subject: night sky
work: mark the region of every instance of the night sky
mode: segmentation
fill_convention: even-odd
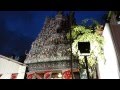
[[[35,39],[43,26],[44,22],[46,16],[50,16],[54,17],[56,15],[56,11],[0,11],[0,54],[3,55],[8,56],[13,55],[13,54],[18,56],[26,54],[25,53],[26,50],[28,52],[31,46],[31,44]],[[75,11],[75,17],[78,25],[79,24],[80,24],[82,20],[86,19],[87,18],[93,18],[97,20],[98,20],[99,23],[104,24],[105,20],[104,20],[103,16],[109,12],[105,11]],[[68,11],[64,12],[67,13],[68,13]]]

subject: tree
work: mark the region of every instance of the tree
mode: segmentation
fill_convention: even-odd
[[[80,66],[80,70],[85,68],[84,61],[84,56],[79,55],[81,54],[79,50],[78,49],[78,42],[90,42],[90,48],[91,48],[90,52],[90,56],[88,56],[88,66],[90,71],[91,77],[92,77],[95,72],[97,61],[99,59],[105,60],[104,59],[104,54],[103,49],[104,39],[101,33],[103,31],[103,27],[99,24],[95,24],[95,23],[91,25],[93,25],[95,26],[91,28],[91,26],[89,27],[87,27],[83,25],[73,26],[72,29],[72,33],[71,31],[72,37],[72,42],[73,40],[72,47],[72,53],[74,56],[74,57],[79,59]],[[70,39],[70,35],[68,32],[67,37],[69,39]]]

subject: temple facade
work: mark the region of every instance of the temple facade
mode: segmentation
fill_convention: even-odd
[[[51,18],[52,17],[46,17],[43,28],[42,29],[35,41],[32,43],[31,48],[24,62],[24,63],[28,65],[28,69],[27,76],[28,79],[65,79],[71,79],[73,75],[74,77],[75,78],[79,78],[79,65],[78,60],[72,59],[71,56],[71,49],[70,40],[67,39],[66,35],[69,31],[70,33],[71,26],[76,24],[74,16],[74,12],[70,12],[70,13],[66,15],[61,11],[59,11],[56,16]],[[73,71],[73,73],[71,76],[71,71]]]

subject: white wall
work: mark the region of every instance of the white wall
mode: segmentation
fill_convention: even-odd
[[[25,65],[21,65],[19,64],[8,60],[0,57],[0,74],[4,74],[0,77],[0,79],[10,79],[11,78],[11,74],[14,73],[18,73],[17,79],[24,79],[24,78],[26,67]]]
[[[106,23],[105,26],[103,33],[104,38],[105,42],[104,47],[104,52],[106,60],[106,62],[103,61],[105,60],[99,60],[98,63],[99,77],[99,79],[119,79],[119,74],[118,65],[117,58],[114,46],[111,35],[109,25],[110,24]]]
[[[19,64],[19,68],[18,73],[19,73],[17,79],[24,79],[26,68],[26,66],[20,66]]]

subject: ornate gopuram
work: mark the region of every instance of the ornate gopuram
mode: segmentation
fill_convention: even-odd
[[[74,12],[68,12],[70,13],[66,15],[61,11],[59,11],[55,17],[46,17],[44,25],[41,31],[35,41],[32,43],[31,48],[24,62],[24,63],[28,65],[28,71],[30,72],[27,72],[27,79],[71,79],[72,77],[71,73],[71,69],[72,68],[73,73],[74,78],[79,78],[79,73],[78,75],[79,69],[78,60],[71,60],[71,55],[70,51],[71,49],[70,44],[70,40],[67,40],[66,34],[68,33],[72,25],[77,24],[75,23]],[[71,65],[72,62],[72,67],[71,68]]]

